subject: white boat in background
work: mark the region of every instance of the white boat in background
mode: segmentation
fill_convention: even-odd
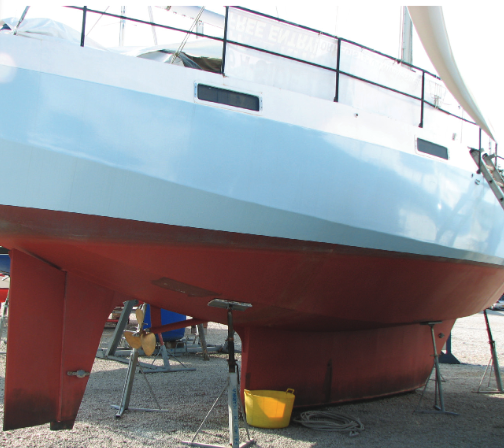
[[[468,106],[465,113],[437,75],[350,41],[239,7],[228,7],[222,37],[211,36],[197,44],[108,51],[69,31],[70,40],[43,30],[40,22],[10,21],[0,35],[0,94],[6,106],[0,112],[0,154],[5,168],[0,210],[0,244],[10,249],[12,268],[4,430],[50,422],[53,429],[72,428],[88,380],[67,373],[90,370],[105,320],[116,303],[135,298],[161,308],[225,324],[227,311],[206,306],[212,298],[251,303],[253,307],[235,316],[235,325],[243,341],[242,389],[295,389],[297,407],[376,397],[414,389],[424,384],[433,366],[431,330],[419,323],[439,320],[438,352],[456,318],[475,313],[495,302],[504,290],[504,213],[470,155],[469,148],[497,147],[479,131],[487,123]],[[54,342],[46,351],[26,358],[21,348],[42,332]],[[42,366],[37,383],[31,380],[32,365]],[[75,14],[113,14],[78,8]],[[214,42],[221,47],[222,56],[216,59]],[[455,96],[466,93],[452,88]]]

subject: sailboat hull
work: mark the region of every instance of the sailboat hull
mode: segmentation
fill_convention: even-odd
[[[0,242],[12,255],[11,309],[7,363],[4,430],[50,422],[54,429],[72,427],[89,376],[77,377],[74,372],[90,372],[103,324],[114,306],[127,299],[139,299],[155,306],[210,321],[226,323],[225,310],[207,307],[213,298],[252,303],[252,308],[235,314],[235,326],[243,340],[242,389],[295,389],[297,407],[381,396],[413,389],[424,383],[433,365],[431,335],[422,322],[435,320],[439,352],[455,319],[479,311],[495,301],[504,285],[504,250],[502,231],[504,216],[490,189],[482,183],[468,152],[445,133],[439,140],[450,154],[449,161],[417,151],[417,137],[432,141],[434,132],[346,105],[274,87],[66,44],[0,34],[0,95],[6,106],[0,110],[0,156],[4,168],[0,212]],[[263,109],[255,112],[202,101],[194,93],[198,83],[258,96]],[[43,355],[26,357],[26,345],[42,336],[50,348]],[[36,382],[32,370],[43,371]]]

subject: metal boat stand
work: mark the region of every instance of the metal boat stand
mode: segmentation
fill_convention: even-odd
[[[2,306],[2,310],[0,320],[0,343],[5,342],[6,345],[7,343],[7,334],[4,340],[3,335],[5,323],[8,321],[8,317],[9,297],[9,293],[8,291],[6,299]],[[6,352],[1,351],[0,354],[5,354]]]
[[[437,352],[434,328],[436,324],[440,324],[442,321],[431,321],[429,322],[422,322],[421,325],[426,325],[430,326],[433,346],[434,366],[427,380],[421,395],[418,405],[414,412],[416,413],[439,414],[454,415],[459,415],[459,414],[445,410],[444,398],[442,386],[442,378],[439,363],[439,357]],[[433,410],[421,410],[419,409],[431,377],[433,369],[435,372],[435,401]]]
[[[168,410],[162,410],[146,375],[147,373],[166,372],[195,371],[195,368],[187,368],[179,361],[184,367],[175,369],[171,368],[164,344],[161,344],[161,350],[158,352],[163,354],[164,367],[157,367],[152,365],[139,362],[138,359],[139,355],[143,350],[135,348],[131,350],[127,374],[123,388],[123,391],[120,405],[111,405],[112,408],[118,410],[115,416],[116,418],[120,418],[126,410],[150,412],[168,412]],[[145,380],[151,395],[158,407],[157,409],[149,408],[130,408],[129,405],[134,379],[137,367]],[[144,370],[143,366],[147,366],[150,370]],[[157,357],[156,356],[153,363]]]
[[[163,410],[160,405],[150,384],[138,360],[139,353],[139,349],[132,349],[129,361],[129,365],[127,374],[123,388],[123,391],[120,405],[111,405],[112,408],[118,410],[115,416],[116,418],[120,418],[126,410],[150,412],[169,412],[169,410]],[[129,405],[133,383],[135,373],[138,366],[145,380],[151,395],[158,407],[157,409],[149,408],[130,408]],[[196,370],[194,369],[186,369],[189,370]]]
[[[476,392],[478,393],[491,394],[500,394],[504,393],[502,381],[496,348],[495,341],[493,338],[489,321],[486,308],[483,313],[485,319],[491,353],[491,357],[488,364],[482,377],[478,388]],[[488,370],[489,372],[488,383],[487,387],[490,388],[490,383],[492,375],[492,370],[493,370],[495,377],[497,389],[482,390],[482,385],[484,381]]]
[[[134,347],[130,352],[131,354],[128,363],[128,369],[125,381],[120,405],[111,405],[112,408],[117,409],[116,418],[120,418],[126,410],[132,410],[152,412],[168,412],[168,410],[163,410],[160,405],[150,384],[146,377],[146,373],[164,372],[191,371],[197,370],[194,368],[187,368],[181,361],[177,360],[184,368],[173,369],[170,365],[167,352],[161,334],[157,334],[160,344],[160,349],[151,364],[142,363],[138,361],[139,354],[144,351]],[[129,405],[134,379],[137,367],[140,371],[147,384],[151,395],[158,407],[157,409],[147,408],[130,408]],[[130,303],[127,303],[117,325],[121,331],[124,330],[125,325],[123,317],[128,316],[131,311]],[[154,366],[154,362],[161,353],[164,365],[162,367]],[[139,321],[138,326],[139,331],[143,324]],[[110,346],[114,346],[114,338]],[[119,358],[120,363],[125,361]],[[112,358],[109,355],[108,359]]]
[[[223,349],[223,345],[217,345],[207,344],[203,324],[196,325],[197,330],[197,334],[191,334],[191,336],[186,336],[182,339],[176,342],[175,347],[171,348],[167,347],[168,355],[177,355],[202,353],[204,361],[210,361],[209,353],[222,353]]]
[[[121,362],[125,362],[116,356],[128,356],[132,349],[120,348],[118,347],[123,337],[123,334],[134,306],[139,302],[136,300],[130,300],[123,303],[124,304],[123,310],[116,325],[112,338],[107,349],[98,349],[96,357],[103,359],[109,359]],[[117,353],[118,350],[123,353]],[[126,352],[126,355],[122,354]]]
[[[233,310],[243,311],[253,306],[248,303],[235,302],[218,299],[214,299],[208,303],[209,306],[227,309],[228,333],[228,364],[229,368],[228,379],[225,387],[215,401],[197,430],[191,441],[182,441],[181,443],[191,446],[214,448],[244,448],[255,443],[250,437],[248,425],[244,417],[245,428],[247,433],[248,441],[240,445],[239,426],[239,407],[243,410],[243,406],[238,389],[238,377],[237,366],[235,358],[234,333],[233,322]],[[220,398],[227,388],[228,392],[229,433],[229,445],[214,445],[195,442],[196,438],[204,424]]]
[[[197,337],[198,337],[201,344],[203,356],[204,361],[209,361],[210,359],[208,352],[208,347],[206,342],[206,338],[205,331],[203,324],[198,324],[197,327],[198,334]],[[196,338],[195,336],[194,342],[196,345]]]

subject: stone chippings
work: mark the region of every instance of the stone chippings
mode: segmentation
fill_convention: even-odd
[[[316,432],[293,423],[287,428],[278,430],[251,428],[251,434],[259,447],[295,448],[316,447],[402,448],[406,447],[504,447],[504,396],[472,393],[477,388],[490,356],[488,341],[483,315],[478,314],[459,320],[455,325],[452,344],[453,352],[463,364],[441,366],[444,379],[445,401],[447,410],[458,412],[460,416],[414,414],[422,390],[383,399],[336,406],[339,412],[359,417],[365,426],[365,431],[351,439],[347,434]],[[184,447],[179,441],[191,439],[215,399],[225,386],[227,370],[226,354],[212,354],[210,362],[205,362],[200,354],[187,354],[179,358],[188,367],[194,367],[197,371],[149,374],[148,378],[161,405],[169,413],[152,413],[127,411],[121,419],[116,419],[111,404],[119,404],[127,366],[113,361],[96,360],[74,429],[70,431],[50,431],[48,425],[0,433],[0,447],[73,447]],[[227,398],[224,394],[198,437],[197,442],[226,445],[228,441]],[[142,375],[136,375],[130,407],[156,407]],[[492,312],[490,319],[502,365],[504,365],[504,313]],[[226,338],[227,328],[219,324],[209,324],[207,339],[209,344],[222,344]],[[433,405],[433,387],[429,386],[423,402],[426,408]],[[1,394],[3,398],[3,380],[5,372],[5,355],[0,355]],[[113,329],[105,329],[102,343],[112,336]],[[41,349],[36,347],[27,347],[27,357],[31,349]],[[246,432],[241,429],[243,442]],[[4,407],[0,406],[0,418]],[[178,364],[172,360],[172,367]]]

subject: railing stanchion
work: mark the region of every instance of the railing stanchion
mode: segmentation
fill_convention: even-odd
[[[424,116],[424,108],[425,88],[425,72],[426,71],[422,70],[422,77],[421,96],[421,118],[419,126],[421,128],[423,128]]]
[[[86,22],[87,6],[84,6],[82,10],[83,12],[82,24],[81,35],[81,42],[80,46],[84,48],[85,36]]]
[[[227,40],[228,20],[229,10],[229,6],[226,6],[225,13],[225,21],[224,28],[223,43],[222,58],[221,69],[221,73],[224,77],[225,73],[225,66],[226,54]]]
[[[336,88],[334,102],[338,102],[339,100],[339,84],[340,74],[341,44],[341,39],[338,38],[337,50],[337,54],[336,75]]]
[[[479,167],[477,173],[478,174],[482,173],[481,172],[482,154],[482,131],[480,126],[479,131],[479,149],[478,147],[479,153]]]

